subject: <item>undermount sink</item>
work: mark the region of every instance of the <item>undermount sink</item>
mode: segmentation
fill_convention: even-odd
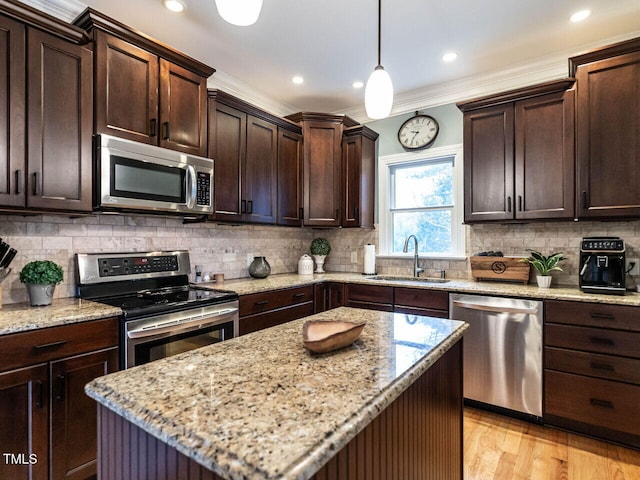
[[[396,276],[378,275],[374,275],[376,276],[365,277],[370,280],[388,281],[399,282],[422,283],[446,283],[450,281],[447,279],[438,278],[418,277],[408,277]]]

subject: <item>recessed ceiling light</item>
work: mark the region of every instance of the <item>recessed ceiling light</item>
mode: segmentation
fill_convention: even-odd
[[[166,8],[172,12],[177,13],[181,13],[185,8],[185,4],[179,0],[163,0],[163,3]]]
[[[352,83],[353,88],[358,89],[362,88],[364,85],[365,84],[361,81],[356,81]]]
[[[453,52],[448,52],[443,55],[442,60],[445,62],[452,62],[457,59],[457,53]]]
[[[292,78],[292,82],[295,84],[302,84],[304,81],[303,77],[299,75],[297,75]]]
[[[580,22],[584,20],[590,16],[591,12],[590,10],[583,10],[575,13],[571,15],[570,20],[571,22],[576,23]]]

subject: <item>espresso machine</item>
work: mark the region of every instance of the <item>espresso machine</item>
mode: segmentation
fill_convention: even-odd
[[[586,237],[582,239],[580,251],[579,284],[581,290],[588,293],[596,293],[620,295],[624,295],[626,288],[626,258],[624,241],[618,237]]]

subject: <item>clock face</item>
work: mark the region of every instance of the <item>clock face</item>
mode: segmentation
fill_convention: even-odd
[[[425,115],[416,115],[403,123],[398,132],[398,140],[404,148],[411,150],[425,148],[433,143],[439,131],[439,126],[436,120],[432,117]]]

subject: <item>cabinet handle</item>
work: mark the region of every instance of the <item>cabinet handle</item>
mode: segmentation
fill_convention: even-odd
[[[57,387],[56,400],[60,401],[64,401],[65,395],[65,391],[66,381],[65,376],[61,374],[62,375],[58,375],[57,380]]]
[[[249,200],[247,203],[247,212],[248,214],[252,214],[253,212],[253,201]]]
[[[43,406],[43,385],[42,381],[37,381],[35,384],[35,404],[37,408],[42,408]]]
[[[522,211],[523,210],[522,203],[522,197],[520,194],[518,197],[518,211]]]
[[[293,295],[293,298],[301,298],[305,296],[307,294],[303,293],[298,293]]]
[[[157,134],[157,120],[156,118],[152,118],[150,122],[150,135],[151,137],[155,137]]]
[[[164,140],[169,140],[169,135],[170,137],[169,130],[169,123],[168,121],[163,123],[164,129]]]
[[[22,170],[20,170],[22,169],[16,170],[15,175],[16,184],[15,193],[17,194],[21,194],[22,192]]]
[[[339,219],[340,217],[340,210],[338,207],[336,210],[336,219]]]
[[[596,406],[613,409],[614,405],[611,401],[603,400],[595,398],[590,398],[590,401],[589,399],[591,405]]]
[[[614,372],[615,370],[613,366],[608,364],[593,362],[591,362],[590,365],[593,370],[601,370],[610,372]]]
[[[35,350],[48,349],[58,347],[63,345],[67,343],[67,342],[68,341],[64,340],[63,341],[59,341],[41,345],[37,345],[32,348]]]
[[[511,196],[508,196],[507,199],[507,211],[510,212],[512,211],[512,201]]]
[[[607,338],[595,337],[589,337],[591,343],[599,345],[614,346],[615,344],[613,340]]]
[[[354,207],[354,218],[357,222],[359,219],[359,209],[358,207]]]
[[[591,313],[590,316],[595,319],[611,320],[615,320],[615,318],[613,315],[607,314],[595,313]]]
[[[40,176],[39,172],[34,172],[33,175],[33,195],[38,196],[40,196],[41,192],[40,185]]]
[[[299,210],[299,219],[303,219],[304,217],[304,211],[303,207],[300,207]]]
[[[246,202],[245,200],[241,200],[241,212],[239,213],[243,214],[246,213]]]
[[[582,200],[583,208],[586,209],[589,207],[587,191],[583,191],[582,194]]]
[[[259,306],[263,306],[268,304],[270,302],[267,300],[263,300],[265,301],[260,301],[254,302],[254,305]]]

